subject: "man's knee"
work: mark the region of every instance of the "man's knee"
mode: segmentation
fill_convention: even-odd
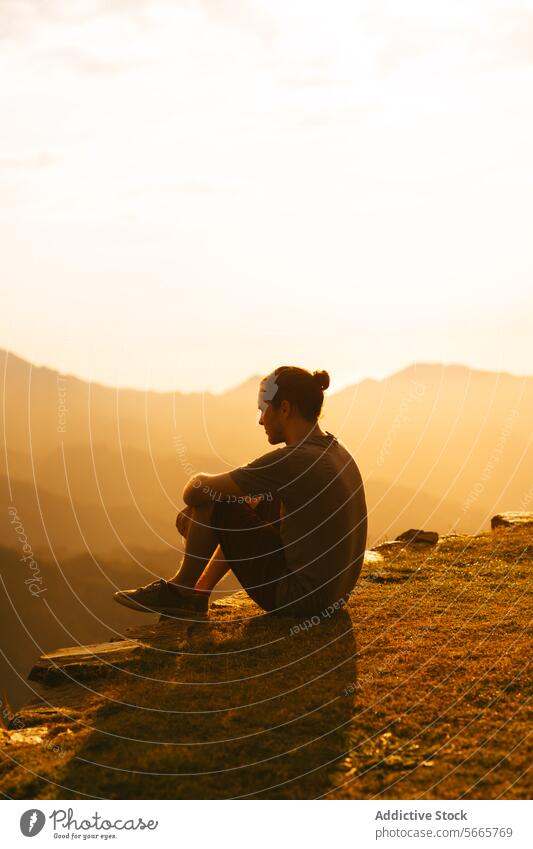
[[[187,506],[177,514],[176,523],[176,527],[178,531],[185,539],[188,535],[193,515],[194,507]]]

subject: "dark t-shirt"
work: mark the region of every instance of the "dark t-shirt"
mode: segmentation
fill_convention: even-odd
[[[259,495],[269,500],[279,497],[281,501],[279,526],[287,568],[293,573],[291,593],[294,599],[304,597],[320,611],[344,597],[345,601],[358,579],[363,563],[367,534],[367,510],[363,484],[359,470],[352,456],[335,436],[326,431],[326,436],[314,435],[269,452],[247,464],[228,473],[244,494]],[[291,600],[285,597],[277,600],[281,603]]]

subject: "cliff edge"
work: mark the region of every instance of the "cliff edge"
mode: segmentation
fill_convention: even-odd
[[[530,798],[528,731],[532,717],[527,713],[532,681],[527,677],[533,535],[533,514],[508,514],[485,534],[436,536],[413,529],[367,553],[361,578],[346,606],[303,621],[264,613],[242,592],[213,603],[207,621],[164,621],[128,629],[119,641],[60,649],[39,658],[30,675],[36,698],[14,714],[4,702],[1,740],[0,791],[5,799],[148,798]]]

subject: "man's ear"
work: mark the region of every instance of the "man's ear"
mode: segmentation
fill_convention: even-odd
[[[293,410],[293,405],[288,400],[284,399],[283,399],[281,403],[281,410],[283,414],[287,416],[287,417],[291,415],[291,413]]]

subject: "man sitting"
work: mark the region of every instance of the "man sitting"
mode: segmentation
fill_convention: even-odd
[[[114,600],[138,611],[163,613],[170,616],[208,613],[210,593],[230,568],[248,594],[264,610],[292,616],[315,615],[341,600],[345,603],[361,572],[367,538],[367,511],[362,478],[353,457],[332,433],[321,431],[318,421],[330,376],[324,371],[311,373],[298,367],[283,366],[261,380],[258,397],[259,420],[271,445],[286,444],[232,471],[219,475],[197,474],[190,479],[182,492],[186,508],[178,514],[176,525],[186,540],[184,556],[176,574],[168,581],[161,579],[139,588],[115,593]]]

